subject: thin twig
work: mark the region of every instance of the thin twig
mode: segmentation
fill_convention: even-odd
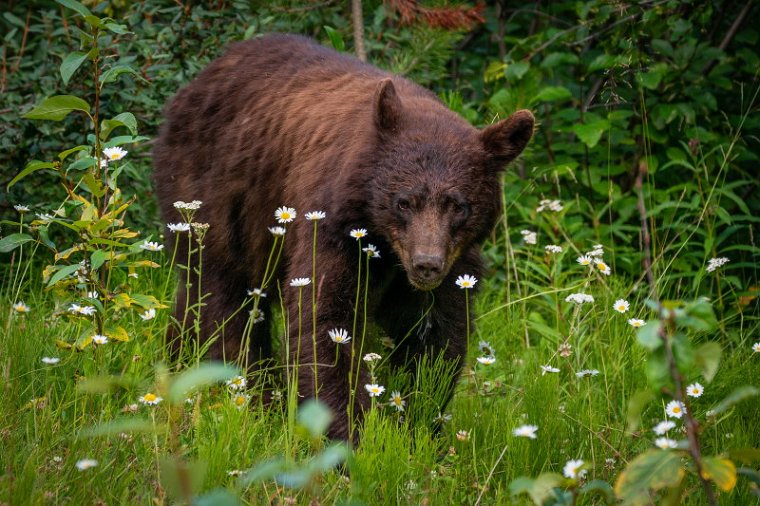
[[[352,0],[351,4],[352,6],[352,12],[353,30],[355,51],[356,55],[361,61],[365,62],[367,61],[366,52],[364,44],[364,36],[363,17],[361,0]]]
[[[742,9],[722,41],[719,47],[721,51],[725,50],[733,39],[741,26],[747,17],[752,6],[754,0],[748,0]],[[717,63],[717,59],[714,58],[706,63],[701,72],[704,76],[708,75]]]

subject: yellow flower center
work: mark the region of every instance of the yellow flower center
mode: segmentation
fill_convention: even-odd
[[[286,212],[284,212],[281,214],[281,218],[286,220],[290,218],[290,214]]]
[[[245,402],[246,400],[244,396],[237,396],[234,401],[237,406],[242,406]]]
[[[606,270],[607,268],[606,264],[605,264],[601,262],[597,264],[597,265],[600,270]]]
[[[152,402],[156,400],[157,398],[158,397],[154,394],[152,393],[148,393],[143,396],[144,401],[148,402]]]
[[[681,411],[680,407],[676,406],[673,408],[673,412],[676,413],[680,413]]]
[[[119,155],[118,153],[112,153],[110,157],[111,160],[115,160],[118,159]]]

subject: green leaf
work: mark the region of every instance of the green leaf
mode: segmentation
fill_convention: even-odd
[[[186,503],[185,499],[189,499],[188,495],[199,493],[202,489],[208,465],[206,461],[193,460],[187,461],[179,456],[167,456],[160,457],[159,462],[161,482],[161,486],[167,491],[172,503]]]
[[[80,145],[73,148],[64,151],[60,153],[59,153],[58,157],[61,162],[63,162],[67,157],[76,152],[89,150],[89,147],[84,145]]]
[[[677,319],[677,322],[684,325],[693,330],[707,332],[717,327],[717,319],[714,313],[711,303],[705,297],[695,301],[688,303],[684,306],[684,315]]]
[[[63,6],[71,9],[75,11],[84,17],[92,16],[92,12],[89,9],[79,2],[75,0],[56,0],[56,2]]]
[[[549,102],[568,99],[572,97],[570,90],[563,86],[548,86],[541,89],[531,100],[532,103],[545,102]]]
[[[530,67],[530,63],[525,61],[516,62],[508,63],[504,71],[504,75],[510,80],[515,81],[520,80],[528,71]]]
[[[3,237],[0,241],[0,253],[7,253],[26,243],[34,240],[32,236],[24,233],[16,233]]]
[[[736,467],[733,462],[725,458],[719,457],[705,457],[702,461],[702,474],[703,478],[713,481],[719,488],[725,492],[729,492],[735,487],[737,480]]]
[[[277,458],[263,461],[259,463],[253,468],[240,478],[240,482],[243,486],[247,486],[253,483],[258,482],[266,481],[270,480],[283,471],[285,467],[285,461],[281,458]]]
[[[78,97],[69,95],[60,95],[47,98],[39,105],[22,116],[27,119],[31,119],[60,121],[73,111],[79,111],[83,112],[89,116],[90,107],[88,103]]]
[[[60,74],[65,85],[67,85],[70,79],[83,62],[87,60],[88,55],[85,53],[76,51],[67,55],[63,60],[60,67]]]
[[[317,438],[325,434],[333,417],[331,410],[325,404],[313,399],[305,402],[298,408],[298,423],[307,429],[312,438]]]
[[[651,351],[658,349],[663,343],[660,333],[661,323],[659,320],[653,320],[648,322],[636,331],[637,342],[646,348]]]
[[[654,66],[647,72],[641,72],[636,74],[636,81],[643,87],[650,90],[656,90],[668,69],[664,64],[659,64]]]
[[[74,264],[61,267],[50,279],[47,284],[47,287],[51,287],[61,280],[67,276],[72,274],[80,268],[80,264]]]
[[[636,392],[630,399],[628,403],[627,412],[626,430],[630,433],[635,432],[639,427],[641,415],[648,403],[651,402],[654,397],[653,393],[648,390],[642,390]]]
[[[580,495],[593,494],[598,494],[604,496],[606,504],[613,504],[615,499],[613,490],[610,484],[602,480],[596,479],[598,480],[592,480],[585,484],[580,490]]]
[[[728,453],[731,459],[749,464],[750,463],[760,461],[760,448],[738,448],[734,449],[729,449]]]
[[[559,486],[563,481],[562,475],[554,473],[544,473],[533,479],[526,477],[519,477],[512,481],[509,486],[511,496],[527,493],[531,498],[535,504],[540,505],[554,496],[554,488]]]
[[[119,127],[126,127],[132,135],[137,135],[137,123],[136,119],[132,113],[126,112],[118,115],[111,119],[104,120],[101,124],[101,130],[100,134],[101,140],[107,140],[107,139],[113,130]]]
[[[656,491],[666,488],[678,486],[684,476],[685,472],[681,465],[681,453],[676,451],[650,450],[635,458],[618,477],[614,488],[617,495],[626,505],[642,506],[651,504],[649,489]]]
[[[722,348],[718,342],[706,342],[699,347],[695,353],[695,359],[696,363],[700,368],[703,376],[708,383],[712,381],[718,370],[721,358]]]
[[[734,405],[742,401],[760,394],[760,390],[753,386],[744,385],[736,389],[711,410],[716,415],[717,415],[727,410]]]
[[[90,259],[91,269],[95,270],[99,269],[108,258],[109,258],[110,254],[107,250],[98,249],[93,252]]]
[[[105,84],[115,81],[121,74],[127,73],[133,75],[142,80],[145,81],[145,80],[136,70],[131,67],[127,65],[115,65],[107,70],[103,73],[100,80],[100,84],[101,88]]]
[[[110,31],[119,35],[123,35],[131,33],[127,28],[126,25],[119,24],[111,22],[107,22],[103,24],[103,27]]]
[[[342,38],[339,32],[333,28],[326,25],[323,27],[329,38],[332,46],[338,51],[344,51],[345,47],[345,43]]]
[[[204,363],[199,366],[189,369],[179,374],[173,381],[168,394],[169,401],[176,404],[182,402],[192,390],[217,383],[232,378],[238,374],[238,370],[228,365],[217,363]]]
[[[580,140],[590,149],[595,147],[598,143],[603,133],[608,130],[610,126],[609,121],[605,120],[598,120],[587,124],[576,124],[573,126],[573,130]]]
[[[51,162],[32,161],[17,175],[8,183],[7,188],[8,189],[22,179],[32,173],[42,169],[51,168],[55,168],[55,164]]]
[[[348,459],[351,452],[350,448],[344,443],[336,443],[329,446],[316,456],[314,458],[309,464],[309,468],[313,474],[320,473],[325,473],[331,471]]]
[[[4,14],[3,12],[3,17],[10,23],[20,28],[25,28],[25,24],[23,20],[22,20],[16,16],[9,12],[5,12]]]

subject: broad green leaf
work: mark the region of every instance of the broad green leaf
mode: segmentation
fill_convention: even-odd
[[[651,351],[659,348],[663,343],[660,333],[661,323],[659,320],[653,320],[648,322],[636,331],[637,342],[646,348]]]
[[[718,370],[721,358],[722,348],[718,342],[706,342],[697,348],[695,355],[695,359],[696,363],[700,368],[703,376],[708,383],[712,381]]]
[[[564,100],[572,97],[572,93],[566,87],[560,86],[548,86],[541,89],[531,100],[532,103],[545,102]]]
[[[76,51],[67,55],[63,60],[60,67],[60,74],[65,85],[67,85],[70,79],[83,62],[87,60],[88,54],[86,53]]]
[[[760,448],[738,448],[734,449],[729,449],[728,453],[731,459],[747,463],[757,462],[760,461]]]
[[[61,152],[58,156],[59,160],[62,162],[69,156],[74,153],[81,151],[85,151],[89,150],[89,146],[81,145],[75,147]]]
[[[725,458],[717,457],[705,457],[702,461],[702,474],[703,478],[713,481],[723,491],[728,492],[732,490],[736,484],[737,480],[736,468],[733,462]]]
[[[167,455],[159,459],[161,485],[167,492],[173,503],[187,503],[190,495],[199,493],[203,488],[208,463],[204,460],[187,460],[178,455],[176,456]]]
[[[526,493],[531,497],[535,504],[540,505],[554,496],[554,488],[559,486],[563,481],[563,477],[555,473],[543,473],[534,479],[523,477],[519,477],[512,481],[509,486],[510,494],[514,496],[519,494]]]
[[[580,140],[589,148],[594,148],[598,143],[601,138],[602,134],[608,130],[610,126],[609,121],[605,120],[599,120],[586,124],[577,124],[573,126],[573,130]]]
[[[112,22],[105,22],[102,26],[108,30],[119,35],[123,35],[131,33],[127,28],[126,25],[119,24]]]
[[[0,241],[0,253],[7,253],[26,243],[34,240],[32,236],[24,233],[16,233],[3,237]]]
[[[228,365],[217,363],[204,363],[199,366],[186,370],[175,377],[169,390],[168,397],[171,402],[176,403],[181,403],[192,390],[217,383],[225,380],[230,379],[239,374],[238,370]]]
[[[10,12],[5,12],[4,14],[3,12],[3,17],[9,22],[14,25],[20,28],[25,28],[25,24],[23,20],[14,15]]]
[[[79,2],[75,0],[56,0],[56,2],[63,6],[71,9],[75,11],[84,17],[92,16],[92,12],[89,9]]]
[[[636,81],[643,87],[650,90],[656,90],[658,87],[663,77],[667,72],[668,68],[663,64],[654,65],[648,72],[641,72],[636,74]]]
[[[315,456],[309,464],[310,470],[314,473],[325,473],[334,469],[348,459],[351,452],[350,448],[344,443],[335,443],[325,448],[322,452]]]
[[[604,496],[606,504],[612,504],[614,501],[614,492],[610,484],[602,480],[596,479],[598,480],[592,480],[585,484],[580,490],[580,494],[583,495],[598,494]]]
[[[133,114],[126,112],[118,115],[111,119],[104,120],[101,124],[101,130],[100,134],[101,140],[106,140],[110,135],[113,130],[119,127],[126,127],[132,135],[137,135],[137,122]]]
[[[635,432],[638,428],[640,423],[641,415],[648,403],[651,402],[654,397],[653,393],[648,390],[642,390],[637,392],[629,399],[627,410],[627,414],[626,431],[630,433]]]
[[[717,415],[725,411],[734,405],[740,402],[760,394],[760,390],[753,386],[744,385],[736,389],[711,410],[716,415]]]
[[[678,486],[686,473],[681,465],[681,453],[676,451],[650,450],[635,458],[618,477],[614,487],[617,496],[626,504],[641,506],[651,504],[651,499],[649,495],[649,490],[658,491],[665,488]]]
[[[155,433],[160,432],[158,427],[153,424],[150,420],[140,418],[126,417],[122,417],[82,431],[79,436],[80,438],[84,437],[86,438],[104,436],[114,436],[123,433]]]
[[[717,326],[717,319],[714,313],[712,306],[708,300],[702,298],[695,301],[687,303],[684,307],[684,315],[678,319],[678,322],[696,331],[709,331],[713,329]]]
[[[114,327],[107,327],[104,331],[105,335],[110,338],[116,341],[125,342],[130,342],[129,336],[127,332],[123,327],[119,326]]]
[[[100,268],[107,259],[109,258],[110,254],[107,250],[98,249],[93,252],[90,259],[90,262],[92,270],[96,270]]]
[[[239,479],[240,483],[245,486],[258,482],[267,481],[272,479],[284,470],[285,466],[285,461],[281,458],[277,458],[263,461],[259,463]]]
[[[17,175],[8,183],[7,188],[8,189],[22,179],[30,174],[39,170],[48,168],[49,169],[55,168],[55,164],[51,162],[32,161]]]
[[[105,84],[115,81],[120,75],[127,73],[135,76],[139,79],[145,81],[145,79],[133,68],[127,65],[115,65],[107,70],[103,73],[100,80],[100,84],[101,88]]]
[[[528,71],[530,67],[530,63],[525,61],[520,61],[507,64],[503,74],[510,80],[515,81],[520,80]]]
[[[57,270],[47,283],[47,287],[50,287],[54,285],[65,277],[74,273],[80,268],[79,264],[70,265],[64,266]]]
[[[324,435],[333,417],[331,410],[324,404],[316,400],[310,400],[303,403],[298,410],[298,423],[307,429],[312,438],[317,438]]]
[[[70,95],[60,95],[47,98],[39,105],[22,116],[27,119],[32,119],[58,121],[63,120],[67,115],[73,111],[79,111],[83,112],[89,116],[90,107],[88,103],[78,97]]]
[[[333,28],[329,26],[325,25],[323,28],[327,34],[332,46],[338,51],[344,51],[345,47],[345,43],[342,38],[339,32]]]
[[[131,294],[132,301],[145,309],[156,308],[165,308],[166,306],[160,303],[156,297],[151,295],[137,294]]]

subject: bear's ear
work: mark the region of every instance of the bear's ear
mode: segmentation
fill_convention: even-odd
[[[519,110],[506,119],[486,127],[481,133],[481,139],[486,150],[494,158],[501,168],[515,158],[523,151],[533,134],[535,120],[533,114],[527,110]]]
[[[381,131],[392,131],[398,126],[402,113],[402,104],[396,92],[395,86],[390,78],[381,80],[376,93],[375,104],[375,121],[377,128]]]

